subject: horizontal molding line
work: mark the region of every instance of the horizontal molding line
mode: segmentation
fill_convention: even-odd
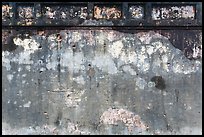
[[[144,27],[138,26],[2,26],[2,29],[29,29],[27,28],[32,29],[52,29],[50,30],[55,29],[68,29],[72,30],[77,29],[85,30],[102,29],[109,29],[126,30],[130,30],[134,29],[143,30],[179,30],[177,29],[184,30],[202,30],[202,26],[142,26]]]

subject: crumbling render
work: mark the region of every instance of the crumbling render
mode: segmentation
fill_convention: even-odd
[[[131,132],[132,131],[134,127],[141,128],[143,130],[147,130],[148,128],[149,127],[142,122],[140,117],[129,111],[124,109],[115,109],[109,108],[108,110],[104,112],[100,118],[100,122],[102,122],[104,124],[113,125],[117,125],[117,124],[118,121],[122,121],[125,125],[126,126],[128,127],[129,132]]]

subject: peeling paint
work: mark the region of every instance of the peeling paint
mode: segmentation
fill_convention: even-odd
[[[140,128],[144,130],[148,129],[147,128],[147,126],[143,123],[138,115],[136,115],[133,113],[127,110],[120,108],[122,109],[115,109],[109,108],[108,110],[104,112],[100,118],[100,121],[104,124],[108,124],[117,125],[118,120],[119,121],[122,121],[128,128],[128,129],[131,133],[131,129],[132,130],[134,126],[138,128]]]

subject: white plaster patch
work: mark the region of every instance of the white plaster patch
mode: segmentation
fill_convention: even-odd
[[[9,81],[10,83],[13,78],[13,75],[9,74],[8,73],[7,78]]]
[[[23,107],[30,107],[31,103],[31,101],[28,101],[28,103],[24,104]]]
[[[178,133],[183,135],[185,134],[186,135],[202,135],[202,128],[196,127],[189,127],[185,126],[187,127],[183,127],[180,129],[180,133]]]
[[[143,90],[147,85],[147,81],[146,83],[145,79],[138,77],[136,79],[136,86],[137,86],[141,89]]]
[[[147,47],[146,45],[147,52],[150,56],[153,52],[154,54],[154,47],[152,45],[148,45]]]
[[[156,48],[154,50],[155,52],[158,51],[161,53],[166,52],[164,53],[168,52],[166,51],[170,49],[166,46],[165,47],[165,43],[164,45],[161,41],[156,41],[152,43],[151,44]]]
[[[25,84],[26,81],[24,80],[23,79],[22,84]]]
[[[149,61],[147,55],[148,54],[138,54],[138,58],[136,66],[137,66],[139,70],[143,72],[147,72],[149,70],[150,66]]]
[[[43,68],[40,68],[40,71],[45,71],[47,69]]]
[[[10,52],[6,51],[2,51],[2,66],[6,67],[7,70],[10,70],[11,69],[10,60],[9,58]]]
[[[73,54],[72,50],[70,49],[68,49],[64,51],[64,54],[63,52],[61,58],[60,62],[61,60],[60,64],[64,67],[68,67],[68,68],[70,72],[74,72],[77,73],[78,71],[83,70],[85,69],[84,64],[85,58],[83,54],[83,53],[80,52],[78,53]]]
[[[118,58],[120,54],[123,47],[123,45],[122,41],[117,41],[115,42],[111,45],[108,46],[108,51],[114,58]]]
[[[25,66],[26,70],[30,71],[31,70],[31,66],[29,65],[27,65]]]
[[[32,52],[33,54],[36,49],[37,51],[40,44],[33,39],[26,39],[22,40],[19,38],[14,38],[13,40],[14,44],[19,45],[17,46],[22,46],[23,47],[25,51],[29,51],[28,50]]]
[[[19,90],[19,95],[22,96],[22,92],[23,91]]]
[[[75,78],[72,79],[77,82],[79,84],[80,84],[84,85],[85,83],[85,81],[82,75],[79,76]]]
[[[27,74],[23,74],[22,77],[26,77]]]
[[[117,73],[118,71],[112,58],[110,55],[99,55],[95,56],[92,62],[92,64],[99,68],[101,70],[108,73],[113,74]]]
[[[31,59],[31,55],[30,57],[31,52],[27,51],[25,52],[23,52],[19,53],[19,56],[17,56],[17,62],[20,64],[33,64],[33,61]]]
[[[115,36],[115,32],[114,31],[110,31],[108,34],[107,38],[110,42],[111,41],[117,36]]]
[[[124,62],[125,64],[129,63],[133,63],[136,64],[137,62],[137,54],[133,51],[128,51],[128,53],[124,53],[126,52],[124,51],[121,52],[120,60]]]
[[[98,37],[97,35],[96,38],[97,41],[99,42],[97,43],[103,45],[106,38],[108,38],[103,34],[105,33],[99,33]]]
[[[123,72],[124,70],[127,74],[128,73],[132,75],[136,75],[136,72],[133,70],[135,69],[133,69],[128,65],[129,66],[125,65],[127,66],[123,66]]]
[[[82,34],[78,32],[73,32],[72,35],[72,40],[70,41],[77,42],[82,38]]]
[[[46,68],[49,70],[55,70],[58,63],[57,61],[51,61],[53,62],[49,62],[46,64]]]

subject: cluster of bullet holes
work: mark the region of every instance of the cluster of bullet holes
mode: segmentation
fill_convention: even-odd
[[[163,76],[155,76],[151,78],[151,81],[155,83],[155,87],[158,89],[163,90],[166,88],[165,80],[161,77]]]
[[[106,51],[106,43],[103,44],[104,50],[104,54]]]

